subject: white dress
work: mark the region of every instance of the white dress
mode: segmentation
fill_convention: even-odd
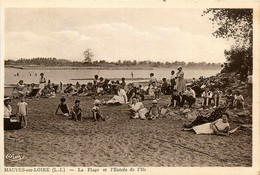
[[[193,129],[196,133],[197,134],[213,134],[214,132],[214,130],[210,127],[211,123],[207,123],[193,127]],[[218,119],[216,124],[215,125],[219,131],[224,131],[227,126],[228,128],[229,124],[228,122],[225,123],[221,120],[223,119]]]
[[[119,102],[119,103],[123,104],[127,102],[127,97],[126,93],[124,89],[120,89],[120,91],[118,91],[118,95],[115,95],[112,99],[107,102],[108,103],[115,103]]]

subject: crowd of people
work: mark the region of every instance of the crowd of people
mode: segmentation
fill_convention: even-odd
[[[186,105],[192,109],[196,103],[198,97],[203,99],[202,107],[205,109],[215,109],[209,116],[205,116],[197,115],[193,121],[183,126],[186,130],[194,131],[197,134],[211,134],[228,135],[230,128],[228,121],[229,115],[225,113],[227,109],[245,109],[245,101],[243,96],[239,90],[234,89],[222,90],[228,86],[228,81],[224,80],[215,82],[212,78],[205,79],[201,76],[198,80],[194,79],[188,83],[184,80],[184,71],[180,65],[176,72],[172,69],[170,79],[164,78],[160,81],[157,80],[154,73],[150,73],[150,78],[147,86],[137,85],[133,83],[126,84],[125,78],[115,81],[111,81],[108,79],[95,75],[92,82],[85,84],[80,84],[78,81],[75,85],[68,83],[64,88],[62,83],[56,85],[49,80],[47,81],[42,72],[40,78],[38,86],[33,83],[29,85],[25,85],[21,79],[13,90],[13,98],[18,98],[22,100],[17,105],[16,115],[12,115],[12,109],[10,105],[11,98],[5,98],[4,103],[5,108],[4,115],[5,130],[10,126],[12,117],[17,116],[24,124],[25,129],[27,126],[27,104],[25,101],[26,98],[55,98],[57,93],[63,93],[55,113],[56,114],[61,111],[64,116],[69,116],[76,121],[83,121],[83,111],[79,99],[76,100],[74,105],[70,108],[66,102],[66,98],[70,96],[79,96],[77,97],[91,96],[94,100],[92,112],[94,121],[100,120],[105,121],[107,117],[102,114],[100,107],[102,105],[117,105],[128,104],[131,115],[131,118],[145,120],[145,119],[154,120],[163,116],[167,110],[163,110],[158,103],[162,96],[165,95],[171,96],[167,108],[175,109],[184,107]],[[114,95],[109,99],[99,100],[94,98],[105,95]],[[151,101],[151,106],[145,107],[143,103],[146,99]],[[248,82],[252,81],[248,76]],[[242,76],[243,81],[245,81],[244,76]]]

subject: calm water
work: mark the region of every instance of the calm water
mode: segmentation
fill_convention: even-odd
[[[131,72],[133,72],[134,78],[149,78],[149,74],[152,72],[154,73],[156,78],[159,80],[163,78],[170,78],[170,74],[171,70],[177,70],[170,68],[153,68],[153,70],[97,70],[58,70],[28,70],[9,68],[5,68],[5,84],[16,84],[20,80],[24,80],[24,83],[28,84],[29,83],[38,83],[39,81],[40,74],[42,71],[45,75],[46,80],[51,80],[51,82],[57,83],[61,82],[66,83],[73,83],[73,84],[77,82],[77,80],[71,80],[72,79],[77,79],[92,78],[96,74],[105,78],[120,78],[124,77],[127,78],[131,78]],[[221,69],[200,69],[184,68],[184,75],[185,79],[199,78],[201,76],[208,77],[217,74]],[[81,83],[86,83],[91,80],[78,80]],[[19,73],[19,76],[15,76],[13,75]],[[31,73],[31,76],[28,75]]]

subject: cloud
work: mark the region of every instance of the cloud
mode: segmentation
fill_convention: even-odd
[[[62,58],[74,60],[83,60],[83,56],[82,53],[88,48],[93,50],[96,60],[104,59],[108,61],[116,61],[120,59],[135,60],[139,61],[146,59],[151,59],[155,61],[192,61],[197,62],[201,61],[212,62],[221,62],[225,61],[224,54],[224,49],[229,49],[229,44],[220,40],[215,39],[211,35],[193,34],[184,32],[177,27],[169,27],[153,26],[149,28],[141,28],[125,23],[102,23],[98,24],[81,27],[72,27],[71,30],[64,30],[52,32],[48,32],[44,35],[31,32],[10,32],[6,34],[6,56],[19,58],[24,57],[35,57],[42,56]]]

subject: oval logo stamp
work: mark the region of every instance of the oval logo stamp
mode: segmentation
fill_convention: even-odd
[[[5,155],[5,159],[9,160],[10,161],[19,161],[25,158],[25,155],[19,154],[21,155],[16,155],[13,153],[8,153]]]

